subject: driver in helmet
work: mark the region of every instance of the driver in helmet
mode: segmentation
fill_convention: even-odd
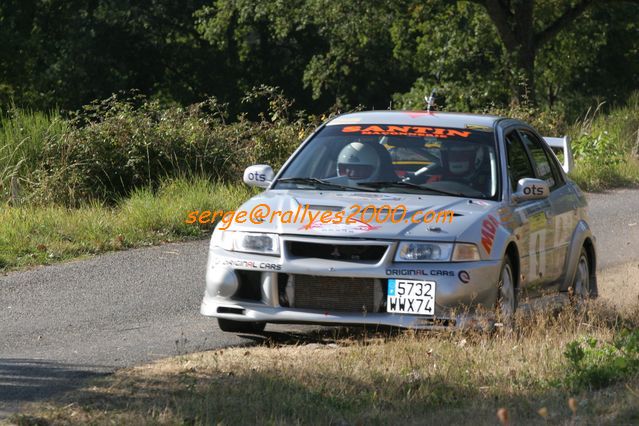
[[[444,141],[441,146],[442,163],[445,177],[456,178],[471,178],[482,163],[483,157],[481,147],[469,143],[465,143],[457,141]]]
[[[489,165],[485,158],[487,155],[483,146],[470,143],[452,140],[442,142],[440,150],[441,154],[441,170],[440,174],[431,176],[427,181],[429,183],[440,181],[456,182],[467,186],[485,193],[488,189],[485,187],[489,182],[489,176],[484,169]]]
[[[373,146],[358,141],[349,143],[340,152],[337,159],[337,175],[354,181],[370,180],[374,179],[379,174],[381,163],[380,157]]]

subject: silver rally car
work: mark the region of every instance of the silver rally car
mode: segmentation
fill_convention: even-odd
[[[268,165],[253,165],[244,172],[245,183],[267,189],[243,204],[236,212],[246,211],[244,219],[217,225],[211,240],[201,314],[218,318],[221,330],[242,333],[262,331],[266,323],[358,324],[422,328],[472,325],[491,317],[492,324],[511,322],[520,301],[554,296],[575,301],[597,296],[595,239],[589,225],[584,194],[567,176],[553,151],[532,127],[518,120],[493,116],[433,112],[373,111],[341,115],[323,124],[295,151],[276,176]],[[317,219],[319,213],[329,212],[330,221]]]

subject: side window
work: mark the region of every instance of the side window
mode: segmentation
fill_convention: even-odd
[[[525,130],[520,132],[523,141],[531,155],[533,163],[539,178],[546,181],[552,191],[561,184],[561,180],[559,176],[557,176],[557,170],[553,170],[552,161],[549,157],[538,138],[531,133]]]
[[[517,182],[523,178],[534,178],[535,174],[532,168],[529,158],[523,145],[516,131],[512,131],[505,137],[507,153],[508,169],[508,174],[512,190],[515,191],[517,187]]]

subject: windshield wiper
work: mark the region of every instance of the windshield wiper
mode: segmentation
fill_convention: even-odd
[[[344,189],[348,189],[363,192],[378,192],[371,188],[362,188],[349,186],[331,182],[323,180],[317,178],[305,177],[291,177],[289,178],[282,178],[277,180],[277,183],[285,183],[302,184],[306,184],[316,186],[323,186],[329,188]]]
[[[451,192],[420,185],[413,183],[401,181],[376,181],[372,182],[362,182],[357,184],[363,186],[368,186],[372,188],[392,187],[401,188],[405,188],[416,189],[424,191],[429,191],[439,193],[445,195],[460,196],[465,197],[466,195],[462,193],[458,192]]]

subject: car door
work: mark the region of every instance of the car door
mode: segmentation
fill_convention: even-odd
[[[532,296],[549,283],[548,266],[552,261],[550,257],[550,246],[548,239],[551,232],[551,227],[545,213],[550,210],[550,202],[547,198],[538,200],[529,200],[511,204],[513,215],[516,219],[514,232],[520,246],[521,288],[524,296]],[[508,170],[507,171],[511,194],[516,191],[518,181],[523,178],[538,178],[533,161],[520,136],[516,129],[512,129],[510,132],[506,131],[505,140]]]
[[[555,157],[537,135],[526,129],[521,129],[519,133],[524,144],[530,154],[538,178],[547,182],[550,188],[549,207],[545,214],[550,225],[545,243],[548,245],[549,255],[547,266],[547,273],[548,284],[556,283],[562,275],[569,243],[575,224],[576,201],[574,192],[566,183]]]

